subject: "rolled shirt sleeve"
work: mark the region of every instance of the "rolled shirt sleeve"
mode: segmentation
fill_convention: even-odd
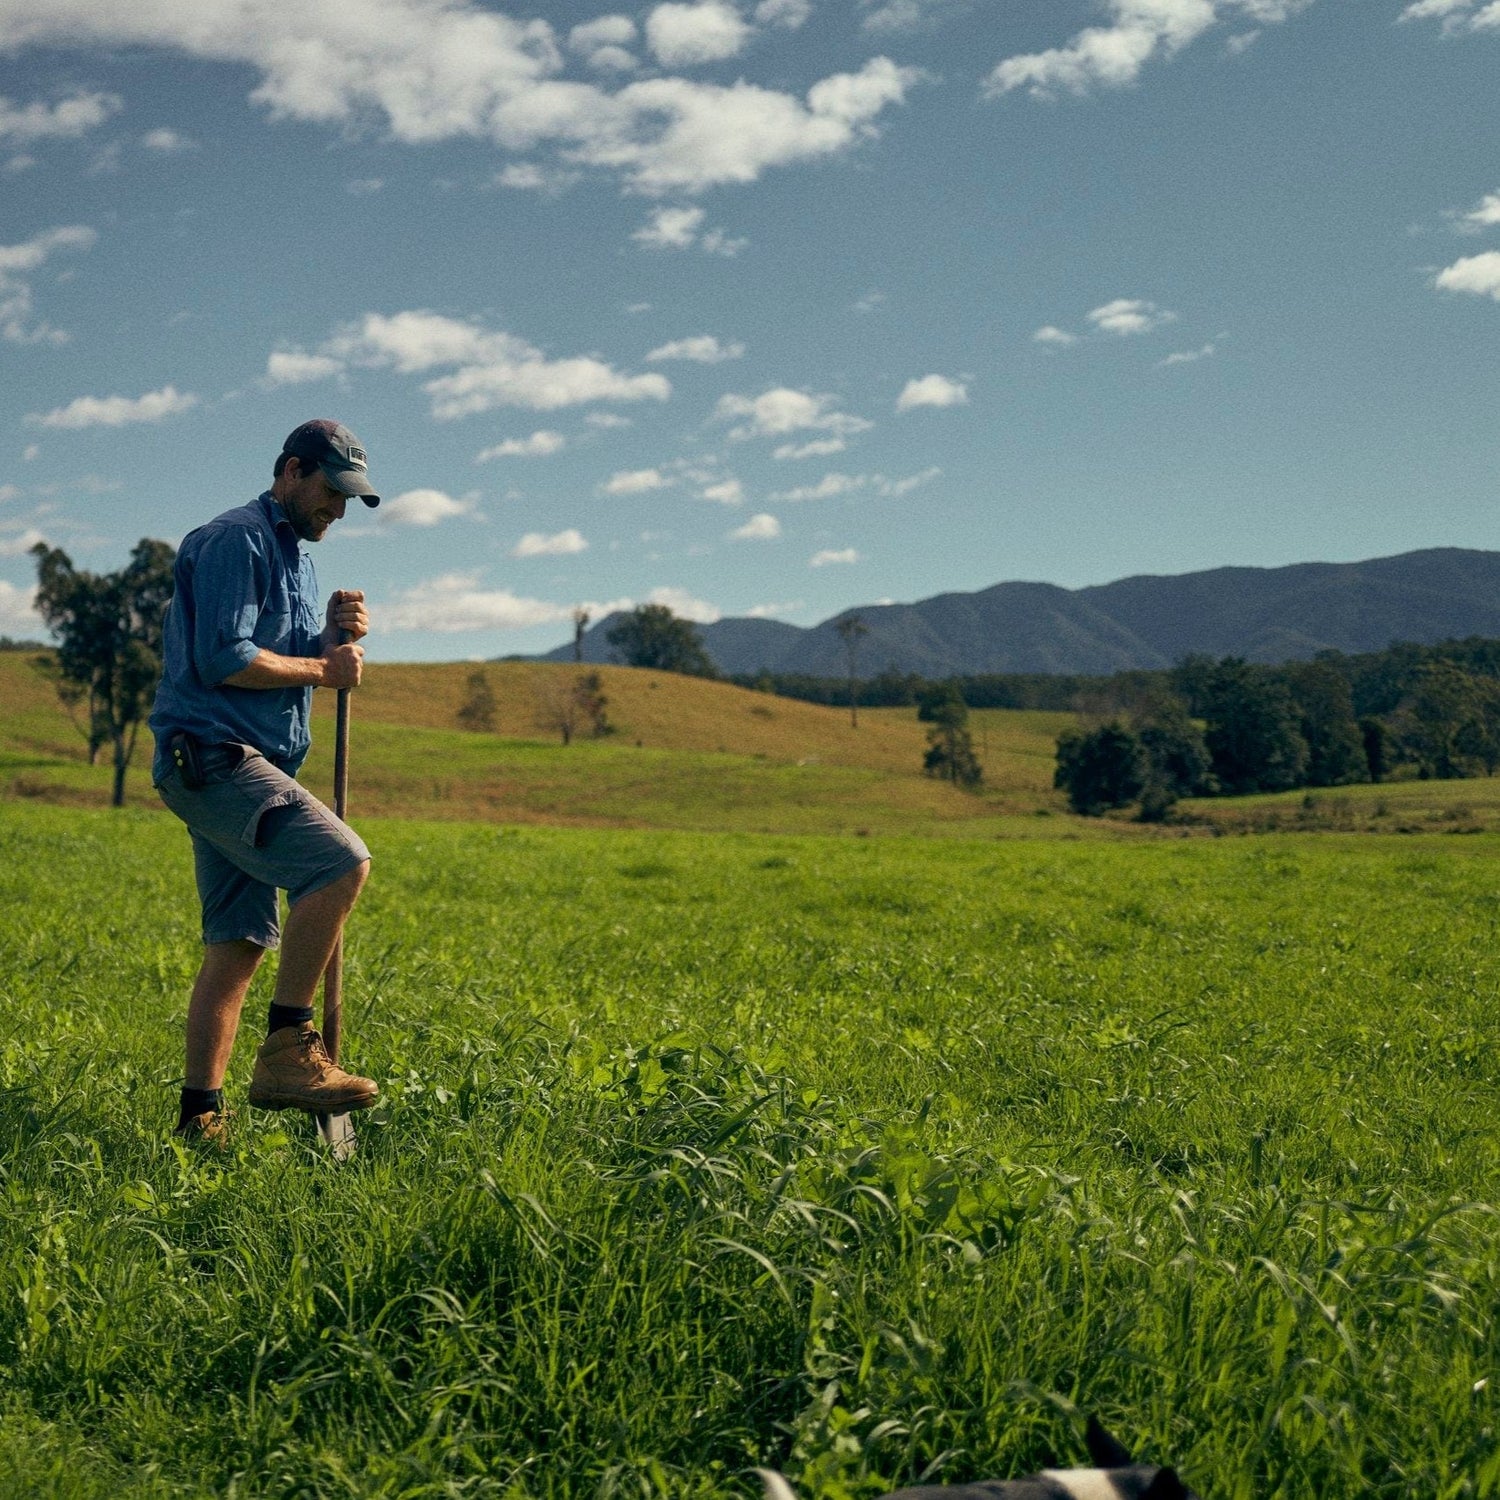
[[[268,594],[270,570],[259,538],[246,532],[225,530],[207,539],[195,558],[193,589],[195,608],[192,644],[194,664],[201,682],[214,688],[253,662],[262,648],[254,638],[262,615],[262,602]]]

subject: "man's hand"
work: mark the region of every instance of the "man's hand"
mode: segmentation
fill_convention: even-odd
[[[361,680],[364,648],[356,644],[326,646],[321,658],[323,669],[322,686],[340,689],[350,689],[358,687]]]
[[[342,641],[356,642],[368,634],[369,620],[365,606],[363,590],[335,590],[329,600],[326,613],[326,627],[323,633],[325,646],[338,644]]]

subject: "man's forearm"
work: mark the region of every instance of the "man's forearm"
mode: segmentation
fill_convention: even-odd
[[[255,658],[243,668],[222,681],[224,686],[249,689],[270,689],[326,685],[329,664],[324,657],[286,657],[261,648]]]

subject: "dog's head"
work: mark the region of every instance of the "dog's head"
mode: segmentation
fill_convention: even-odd
[[[1135,1463],[1128,1451],[1091,1416],[1084,1439],[1095,1468],[1046,1471],[1020,1479],[1005,1481],[980,1481],[967,1484],[908,1487],[891,1493],[886,1500],[1200,1500],[1171,1468]],[[758,1470],[765,1489],[765,1500],[799,1500],[784,1476],[767,1470]]]

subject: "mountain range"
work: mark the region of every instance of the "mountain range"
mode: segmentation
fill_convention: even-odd
[[[1423,643],[1475,635],[1500,639],[1500,552],[1439,548],[1353,563],[1305,563],[1273,568],[1229,567],[1172,576],[1141,575],[1075,590],[1044,583],[1004,582],[976,592],[941,594],[918,602],[861,605],[808,628],[763,618],[729,617],[698,627],[706,650],[723,674],[779,673],[837,677],[848,673],[848,655],[837,625],[854,615],[867,627],[857,646],[857,674],[865,678],[888,668],[929,678],[988,673],[1106,674],[1124,670],[1166,668],[1191,652],[1267,663],[1306,659],[1327,648],[1353,654],[1383,649],[1396,640]],[[616,659],[606,636],[620,616],[612,615],[593,625],[582,638],[582,660],[603,664]],[[540,659],[571,661],[574,647],[570,641]]]

